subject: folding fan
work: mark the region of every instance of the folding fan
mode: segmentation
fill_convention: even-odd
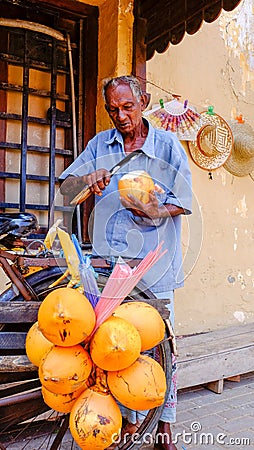
[[[160,99],[160,106],[156,106],[150,110],[144,112],[143,115],[155,128],[163,129],[175,133],[180,140],[194,140],[196,136],[198,131],[202,125],[201,116],[192,108],[188,106],[188,99],[183,104],[177,99],[172,99],[174,100],[164,103]]]

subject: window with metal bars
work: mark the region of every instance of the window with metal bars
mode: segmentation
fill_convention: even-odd
[[[31,29],[27,28],[19,7],[13,20],[13,10],[10,18],[6,19],[6,23],[0,23],[0,189],[0,210],[5,211],[28,211],[36,213],[43,234],[48,228],[63,212],[72,214],[73,210],[64,202],[64,198],[58,194],[58,177],[66,166],[72,161],[75,154],[73,147],[73,126],[78,137],[76,153],[80,153],[84,147],[86,139],[85,131],[91,136],[96,125],[89,123],[85,130],[85,109],[84,105],[85,89],[89,89],[89,82],[86,83],[86,71],[83,64],[88,61],[86,37],[89,30],[88,19],[74,15],[69,15],[67,21],[65,12],[58,11],[58,31],[54,34],[47,34],[48,24],[56,22],[56,14],[50,22],[51,13],[47,10],[42,13],[44,24],[35,24]],[[70,62],[74,73],[75,93],[74,99],[76,123],[73,123],[73,107],[70,77]],[[97,68],[94,57],[91,67],[95,71],[93,79],[96,80]],[[91,103],[91,117],[95,114],[96,99]],[[97,32],[96,13],[91,22]],[[68,53],[67,35],[72,40]],[[15,26],[15,20],[21,20],[23,25]],[[93,81],[93,87],[96,98],[96,85]]]
[[[5,80],[1,81],[1,87],[4,92],[6,110],[0,112],[0,119],[5,122],[5,138],[1,137],[1,147],[5,154],[5,170],[0,172],[0,176],[6,179],[5,188],[5,198],[1,200],[0,206],[3,208],[24,210],[34,210],[40,212],[41,224],[47,226],[55,196],[58,175],[64,168],[62,157],[66,155],[72,157],[72,150],[68,148],[67,141],[72,142],[69,133],[71,126],[70,95],[67,90],[68,84],[68,71],[66,53],[66,44],[53,38],[27,30],[9,28],[2,30],[6,44],[6,51],[1,55],[2,63],[6,65],[5,72]],[[62,205],[56,205],[56,209],[61,208]]]

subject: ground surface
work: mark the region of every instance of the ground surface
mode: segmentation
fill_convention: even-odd
[[[173,425],[173,435],[177,448],[183,450],[216,450],[223,449],[254,450],[254,371],[253,373],[242,376],[239,383],[227,381],[226,380],[222,394],[216,394],[208,390],[201,386],[187,390],[179,391],[178,396],[177,423]],[[49,440],[47,436],[41,436],[38,438],[30,434],[18,442],[12,444],[5,441],[3,449],[11,450],[45,450],[49,449]],[[62,450],[79,450],[79,448],[72,440],[71,435],[67,432],[60,448]],[[153,445],[144,444],[142,448],[144,450],[153,449]]]

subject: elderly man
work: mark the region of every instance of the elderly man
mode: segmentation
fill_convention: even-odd
[[[123,76],[108,80],[104,83],[103,92],[105,100],[105,107],[115,127],[97,134],[88,144],[86,148],[80,155],[60,177],[64,181],[61,186],[61,193],[73,196],[87,184],[90,188],[91,192],[95,194],[95,206],[93,214],[93,229],[91,239],[93,246],[93,254],[108,258],[112,257],[142,258],[162,240],[167,252],[144,277],[144,281],[149,289],[159,298],[169,298],[171,307],[170,318],[174,322],[173,302],[175,289],[183,286],[182,258],[181,253],[181,214],[191,214],[191,176],[185,151],[173,133],[153,128],[141,115],[147,104],[147,97],[142,92],[138,80],[132,76]],[[150,192],[148,203],[144,203],[132,196],[127,199],[119,198],[118,180],[124,173],[120,171],[111,178],[108,170],[131,152],[141,148],[141,153],[134,161],[130,161],[123,169],[126,173],[133,170],[145,170],[162,189],[160,194],[154,191]],[[155,448],[162,450],[173,450],[177,448],[172,441],[170,426],[176,419],[176,383],[172,382],[170,395],[166,402],[158,427]],[[140,420],[140,412],[123,410],[123,414],[133,426]]]

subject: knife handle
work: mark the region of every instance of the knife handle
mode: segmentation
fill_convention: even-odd
[[[70,204],[73,205],[77,205],[85,201],[91,194],[90,188],[87,186],[86,186],[71,200]]]
[[[130,153],[121,161],[110,170],[110,177],[111,177],[123,166],[128,162],[133,159],[133,160],[142,153],[142,149],[138,149],[131,153]],[[71,201],[70,204],[73,205],[77,205],[85,201],[91,194],[90,188],[86,185],[81,191],[81,192],[76,195]]]

